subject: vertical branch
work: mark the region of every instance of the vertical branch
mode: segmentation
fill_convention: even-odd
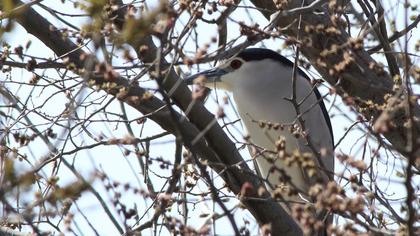
[[[414,226],[416,217],[416,209],[414,209],[413,202],[415,202],[415,194],[414,189],[412,185],[413,169],[417,157],[414,149],[416,140],[414,134],[414,116],[412,102],[412,88],[410,82],[409,73],[409,69],[410,61],[408,53],[408,36],[409,35],[405,34],[404,41],[404,77],[405,85],[407,93],[406,98],[406,114],[408,118],[406,130],[407,130],[407,144],[406,148],[407,152],[412,154],[408,156],[408,162],[406,168],[406,176],[405,185],[407,193],[407,197],[406,201],[408,218],[407,220],[408,236],[415,236]],[[404,16],[405,22],[405,28],[409,27],[408,26],[408,17],[409,19],[408,10],[408,0],[405,0],[404,6],[405,6]]]

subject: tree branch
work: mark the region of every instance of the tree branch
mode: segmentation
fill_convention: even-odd
[[[244,183],[251,183],[254,189],[254,197],[268,199],[263,201],[259,201],[252,199],[247,199],[243,202],[251,212],[260,224],[271,224],[274,235],[301,235],[302,231],[293,219],[270,197],[268,191],[259,197],[256,192],[260,184],[259,180],[246,165],[235,146],[216,122],[206,133],[205,139],[201,139],[189,148],[202,158],[214,164],[210,166],[221,175],[233,192],[239,195],[241,187]],[[177,121],[173,120],[165,103],[155,97],[138,102],[135,98],[141,98],[147,91],[119,76],[111,82],[117,83],[117,88],[125,88],[125,96],[118,96],[119,90],[114,88],[104,90],[109,94],[117,97],[124,102],[144,114],[150,114],[149,118],[156,122],[164,129],[172,133],[176,132],[176,122],[183,131],[183,139],[190,142],[210,123],[214,120],[214,116],[206,110],[201,102],[192,100],[191,92],[185,84],[180,82],[175,73],[170,73],[164,84],[165,91],[171,91],[172,97],[183,110],[190,109],[188,117],[194,124],[190,123],[180,114],[176,113]],[[68,57],[69,61],[75,64],[77,68],[85,68],[84,63],[81,59],[84,52],[68,39],[63,39],[59,31],[49,30],[54,28],[53,25],[31,8],[24,8],[23,12],[16,19],[28,32],[40,40],[60,57]],[[107,81],[100,75],[89,75],[88,79],[93,79],[99,85]],[[18,5],[23,3],[15,0]],[[221,173],[222,171],[228,175]]]
[[[404,125],[408,118],[403,106],[399,106],[399,101],[404,101],[395,96],[395,99],[385,101],[386,95],[395,94],[393,90],[394,82],[387,72],[379,73],[370,67],[379,65],[365,50],[356,48],[349,46],[353,40],[338,23],[330,21],[332,17],[326,5],[321,8],[323,14],[307,12],[303,15],[303,28],[307,27],[320,26],[325,28],[334,27],[340,31],[335,34],[327,34],[323,31],[302,31],[300,37],[311,43],[301,48],[301,52],[312,64],[327,82],[336,87],[339,94],[345,97],[353,97],[355,101],[353,104],[361,114],[368,118],[386,120],[394,125],[385,130],[381,130],[381,132],[393,146],[399,152],[407,157],[411,155],[406,149],[407,144],[406,129]],[[284,16],[279,15],[282,19],[277,21],[279,27],[284,27],[282,33],[295,39],[298,33],[297,26],[293,23],[297,17],[286,15]],[[260,12],[268,19],[270,18],[269,11],[275,11],[276,8],[273,2],[262,0],[250,0],[258,8],[270,10]],[[334,71],[334,66],[343,61],[347,52],[350,52],[354,60],[350,63],[340,72]],[[302,0],[290,0],[285,11],[301,7]],[[413,134],[416,141],[420,130],[420,122],[416,121],[413,128]],[[341,49],[324,57],[319,56],[336,46],[341,47]],[[420,109],[418,105],[413,106],[413,113],[417,118],[420,114]],[[416,156],[420,156],[419,143],[414,143]],[[388,102],[393,104],[388,104],[384,112],[377,108]],[[370,101],[379,106],[372,106],[366,103]],[[306,1],[311,7],[311,4],[320,1]],[[405,96],[404,91],[397,96]],[[316,63],[321,60],[325,63]],[[420,163],[416,164],[420,167]]]

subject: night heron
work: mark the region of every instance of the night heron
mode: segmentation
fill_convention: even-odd
[[[333,143],[333,134],[330,120],[321,95],[309,78],[301,69],[296,68],[295,85],[295,90],[293,88],[293,73],[294,63],[272,50],[257,48],[246,49],[212,69],[191,76],[186,79],[188,84],[192,84],[194,80],[200,77],[205,77],[204,86],[211,88],[219,88],[231,92],[241,119],[249,135],[251,143],[261,150],[278,150],[279,140],[285,140],[285,153],[311,153],[311,160],[315,167],[316,174],[308,173],[308,169],[296,164],[291,164],[283,158],[268,158],[263,151],[252,152],[260,154],[254,158],[257,163],[260,176],[267,181],[267,187],[271,192],[276,188],[292,187],[300,194],[282,196],[285,201],[309,201],[308,194],[309,188],[315,183],[323,182],[324,184],[333,179],[334,166]],[[308,135],[299,135],[287,126],[291,126],[302,130],[297,133],[303,133]],[[295,91],[295,105],[290,99],[294,92]],[[289,184],[285,184],[285,176],[290,177]],[[276,129],[280,126],[285,129]]]

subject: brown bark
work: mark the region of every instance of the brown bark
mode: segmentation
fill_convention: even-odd
[[[394,82],[390,75],[386,72],[380,73],[375,72],[370,66],[379,64],[362,48],[357,50],[349,46],[345,46],[340,50],[326,57],[321,57],[322,51],[330,49],[334,45],[338,46],[347,45],[352,40],[343,27],[338,24],[333,23],[327,7],[329,1],[323,1],[327,3],[316,9],[323,13],[306,12],[302,15],[302,24],[299,31],[296,20],[300,15],[293,14],[282,16],[278,26],[285,29],[282,33],[292,38],[298,38],[305,42],[311,42],[310,46],[301,45],[300,49],[302,53],[311,63],[328,83],[335,87],[340,95],[346,97],[351,97],[354,101],[354,106],[366,119],[380,120],[382,124],[386,123],[389,126],[384,129],[377,128],[375,135],[383,134],[391,144],[393,148],[408,158],[417,158],[420,154],[419,144],[417,138],[420,131],[420,122],[414,119],[414,124],[411,130],[413,134],[409,141],[407,141],[407,129],[405,126],[410,119],[406,109],[406,105],[404,100],[405,92],[401,91],[396,94],[393,90]],[[269,11],[260,10],[267,19],[270,19],[270,12],[275,12],[277,9],[272,1],[264,0],[250,0],[254,5],[260,9],[265,9]],[[344,54],[350,50],[355,60],[347,66],[339,73],[331,74],[329,70],[339,63],[343,61]],[[316,26],[321,24],[325,28],[334,27],[340,30],[339,34],[326,34],[325,31],[304,31],[306,26]],[[303,1],[299,0],[289,0],[287,7],[284,11],[301,7]],[[413,113],[414,117],[419,117],[420,113],[419,106],[413,104]],[[397,99],[384,100],[386,95],[393,95]],[[325,67],[316,63],[318,59],[322,59],[326,65]],[[384,111],[377,109],[381,106],[387,107]],[[305,1],[306,6],[315,1]],[[378,106],[372,106],[368,103],[371,101]],[[411,141],[414,145],[409,145]],[[416,166],[420,168],[420,163]],[[343,1],[344,4],[349,1]]]

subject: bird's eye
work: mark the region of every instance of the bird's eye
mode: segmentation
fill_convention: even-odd
[[[237,69],[239,69],[242,65],[242,61],[237,59],[235,59],[230,62],[230,67],[236,70]]]

